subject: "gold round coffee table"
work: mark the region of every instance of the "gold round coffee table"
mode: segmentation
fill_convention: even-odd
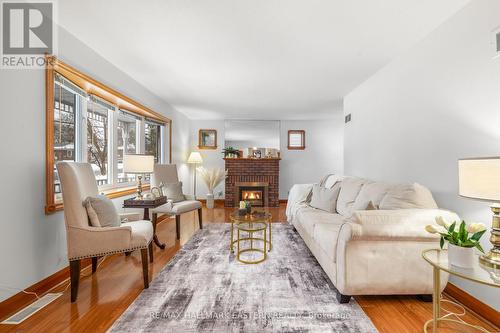
[[[236,225],[237,231],[237,249],[236,256],[237,260],[243,263],[248,264],[257,264],[267,259],[267,224],[263,222],[242,222]],[[255,260],[246,260],[241,258],[242,253],[262,253],[262,258]],[[242,249],[240,243],[245,242],[251,246],[243,249]],[[263,249],[258,248],[254,247],[255,243],[261,243],[261,241],[263,245]],[[254,233],[260,233],[260,232],[264,235],[261,237],[255,237]],[[248,237],[242,237],[241,232],[246,232]]]
[[[268,252],[272,250],[272,214],[266,211],[259,211],[257,210],[249,214],[243,215],[239,214],[238,209],[230,214],[231,231],[230,248],[231,252],[234,252],[234,244],[238,241],[234,239],[234,225],[237,225],[241,223],[250,222],[260,222],[268,224],[267,231],[268,232],[267,243],[269,245],[267,249]]]

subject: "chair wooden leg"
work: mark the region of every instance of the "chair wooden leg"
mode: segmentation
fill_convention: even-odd
[[[176,221],[176,239],[179,240],[180,240],[180,223],[181,217],[180,215],[176,215],[175,217]]]
[[[98,261],[98,257],[92,257],[92,273],[95,273],[97,269]]]
[[[148,247],[149,251],[149,260],[152,264],[153,260],[153,241],[151,241]]]
[[[202,208],[200,208],[199,207],[198,212],[199,228],[202,229],[203,229],[202,218]]]
[[[144,289],[148,289],[149,287],[148,260],[148,249],[141,249],[141,258],[143,270]]]
[[[79,281],[80,273],[80,260],[72,260],[74,261],[70,261],[70,274],[71,294],[71,302],[75,302],[77,298],[78,292]]]

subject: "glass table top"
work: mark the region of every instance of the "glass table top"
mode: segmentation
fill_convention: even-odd
[[[250,214],[242,215],[239,214],[238,209],[230,214],[231,221],[240,223],[245,222],[268,222],[270,221],[272,217],[271,213],[264,211],[254,211]]]
[[[422,254],[423,258],[429,263],[434,266],[453,275],[479,283],[495,287],[500,287],[500,270],[486,267],[479,264],[479,254],[477,257],[476,263],[473,268],[464,268],[452,265],[449,264],[447,250],[433,249],[425,250]]]

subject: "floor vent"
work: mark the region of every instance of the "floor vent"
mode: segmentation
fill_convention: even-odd
[[[52,302],[64,294],[60,293],[50,293],[45,295],[39,299],[16,313],[2,322],[0,324],[19,324]]]

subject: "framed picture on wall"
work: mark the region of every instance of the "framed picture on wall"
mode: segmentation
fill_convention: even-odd
[[[289,150],[304,150],[305,148],[305,131],[303,130],[289,130],[288,133],[288,144],[287,146]]]
[[[217,147],[217,131],[214,129],[201,129],[199,130],[198,147],[200,149],[216,149]]]

